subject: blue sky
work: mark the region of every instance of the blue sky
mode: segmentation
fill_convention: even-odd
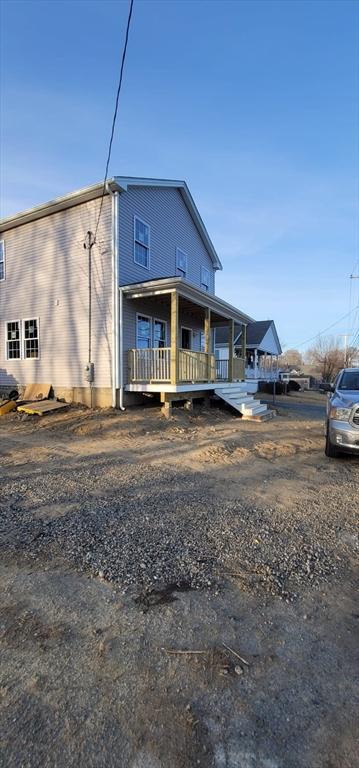
[[[274,318],[283,344],[294,347],[349,311],[349,275],[359,257],[359,3],[351,0],[215,1],[135,0],[122,96],[109,174],[186,178],[225,268],[217,277],[217,293],[258,319]],[[116,0],[40,0],[2,0],[2,84],[1,179],[2,215],[7,215],[97,181],[103,177],[128,5]],[[359,280],[352,282],[352,307],[359,296]],[[335,333],[345,333],[348,326],[347,320],[334,328]]]

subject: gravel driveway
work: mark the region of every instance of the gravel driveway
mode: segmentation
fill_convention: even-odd
[[[355,672],[359,613],[354,601],[358,545],[357,530],[359,460],[348,456],[335,462],[324,457],[321,411],[326,401],[303,393],[279,406],[277,419],[264,424],[245,422],[217,409],[189,414],[177,409],[172,423],[162,419],[155,407],[116,414],[76,409],[40,419],[9,414],[0,423],[1,492],[1,688],[4,764],[10,767],[120,766],[126,768],[351,768],[358,765],[355,724],[359,701]]]

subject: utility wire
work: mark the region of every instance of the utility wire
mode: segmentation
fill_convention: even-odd
[[[315,334],[316,335],[304,341],[299,344],[293,345],[293,348],[296,348],[301,347],[313,340],[317,338],[319,336],[332,328],[343,320],[347,318],[353,312],[359,309],[359,303],[357,306],[329,326]]]
[[[109,144],[107,158],[105,173],[103,183],[103,187],[99,212],[94,235],[94,240],[95,242],[101,217],[108,173],[109,165],[110,161],[115,128],[120,96],[127,49],[131,19],[132,15],[134,0],[130,0],[130,4],[127,22],[126,32],[124,46],[122,56],[120,74],[117,91],[116,99]]]

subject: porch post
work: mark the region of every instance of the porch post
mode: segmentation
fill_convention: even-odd
[[[256,348],[254,351],[254,378],[257,379],[258,377],[258,351]]]
[[[231,383],[233,380],[233,368],[234,346],[234,321],[233,319],[229,321],[229,339],[228,348],[229,352],[228,367],[228,379]]]
[[[171,350],[170,354],[171,368],[170,367],[171,384],[177,385],[178,381],[178,313],[179,297],[177,291],[171,292],[171,325],[170,329],[171,343]]]
[[[210,330],[211,316],[211,312],[209,308],[206,308],[205,313],[204,329],[205,339],[205,352],[207,356],[207,377],[208,383],[211,379],[211,334]]]
[[[247,327],[244,323],[242,326],[242,348],[243,368],[243,377],[245,381],[246,375],[246,335]]]

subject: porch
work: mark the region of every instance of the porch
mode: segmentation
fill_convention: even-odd
[[[217,297],[197,288],[182,278],[168,278],[122,287],[123,295],[127,304],[132,306],[132,317],[136,317],[136,345],[126,349],[128,378],[126,388],[127,392],[176,392],[214,389],[218,382],[239,382],[245,380],[245,354],[246,324],[250,318]],[[217,360],[214,353],[214,329],[218,327],[225,328],[228,341],[228,360]],[[234,329],[239,323],[242,328],[242,347],[234,349]],[[152,331],[150,326],[152,314]]]
[[[158,383],[179,384],[185,384],[227,382],[245,380],[245,367],[243,358],[234,357],[232,363],[232,376],[230,376],[230,369],[229,360],[215,360],[215,354],[178,348],[177,353],[177,365],[173,360],[174,356],[170,347],[162,348],[131,349],[128,354],[129,380],[131,384],[143,382],[154,384]],[[173,382],[172,370],[173,366],[177,367],[177,376]]]

